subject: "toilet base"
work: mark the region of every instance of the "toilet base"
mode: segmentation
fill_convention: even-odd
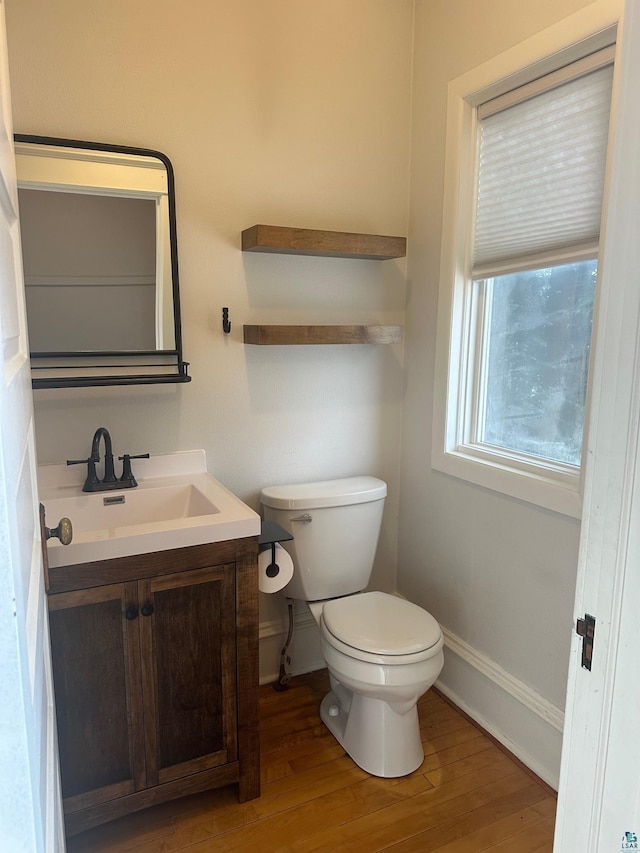
[[[335,688],[323,698],[320,708],[320,717],[329,730],[357,765],[372,775],[387,778],[406,776],[422,765],[424,755],[420,735],[416,704],[405,713],[398,713],[386,701],[354,693],[332,679]]]

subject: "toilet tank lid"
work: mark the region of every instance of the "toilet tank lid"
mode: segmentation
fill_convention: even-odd
[[[369,502],[383,499],[387,493],[387,487],[385,482],[377,478],[369,476],[359,476],[347,478],[321,481],[303,484],[274,486],[262,489],[261,500],[263,505],[278,509],[305,509],[342,506]]]

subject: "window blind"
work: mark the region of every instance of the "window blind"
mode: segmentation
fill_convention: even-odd
[[[473,270],[473,278],[486,277],[491,269],[500,270],[540,266],[540,259],[575,248],[596,255],[600,226],[613,70],[611,64],[552,88],[541,92],[479,119],[479,166]]]

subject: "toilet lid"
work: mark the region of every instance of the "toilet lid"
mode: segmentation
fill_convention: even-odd
[[[327,630],[340,641],[356,649],[368,652],[386,655],[406,655],[421,652],[437,644],[441,638],[441,627],[431,614],[414,604],[396,596],[380,592],[369,592],[325,602],[322,617]]]

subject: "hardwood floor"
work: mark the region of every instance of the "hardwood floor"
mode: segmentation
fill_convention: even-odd
[[[201,794],[132,815],[69,840],[68,853],[153,853],[241,851],[308,853],[320,851],[419,853],[551,853],[556,803],[555,793],[432,689],[418,702],[425,758],[421,768],[402,779],[382,779],[369,776],[352,762],[318,718],[318,706],[329,685],[325,670],[293,679],[289,691],[278,693],[269,686],[261,687],[262,797],[244,804],[237,803],[235,787]]]

